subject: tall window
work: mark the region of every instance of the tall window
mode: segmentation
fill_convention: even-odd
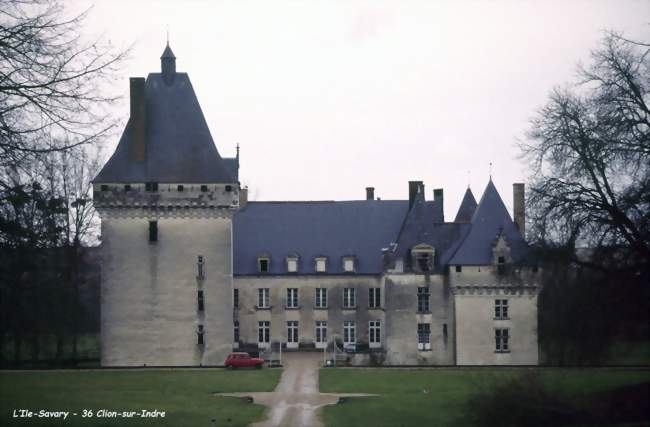
[[[430,324],[426,323],[418,323],[417,329],[418,339],[418,350],[422,351],[431,350],[430,337]]]
[[[327,343],[327,321],[316,321],[316,343]]]
[[[258,343],[269,343],[270,341],[270,321],[259,321],[258,324]]]
[[[315,298],[315,307],[318,308],[327,308],[327,289],[325,288],[318,288],[316,289]]]
[[[239,322],[240,321],[234,321],[234,342],[237,343],[240,341]]]
[[[346,272],[354,272],[355,268],[355,258],[353,257],[344,257],[343,260],[343,270]]]
[[[381,306],[381,288],[369,288],[369,308],[380,308]]]
[[[239,308],[239,289],[233,289],[233,307],[235,308]]]
[[[270,258],[266,257],[259,257],[258,260],[258,271],[261,273],[268,273],[270,270]]]
[[[326,272],[327,270],[327,258],[323,257],[317,257],[315,260],[315,268],[316,272]]]
[[[499,274],[504,274],[505,272],[505,257],[503,256],[498,256],[497,262],[498,260],[497,270]]]
[[[157,221],[149,221],[149,242],[157,242],[158,240],[158,225]]]
[[[198,311],[204,311],[204,291],[202,290],[198,290],[197,295]]]
[[[259,288],[258,291],[258,307],[256,308],[270,308],[269,288]]]
[[[425,287],[418,287],[417,291],[418,307],[418,312],[423,313],[429,312],[430,310],[429,296],[430,296],[429,292],[429,288]]]
[[[287,291],[287,303],[286,307],[289,308],[298,308],[298,289],[296,288],[288,288]]]
[[[377,320],[375,321],[369,321],[369,346],[372,348],[380,347],[381,343],[381,322]]]
[[[412,269],[416,272],[429,272],[433,270],[434,264],[434,258],[435,252],[433,247],[429,245],[425,244],[419,244],[411,249]]]
[[[509,330],[506,328],[495,328],[495,352],[509,352]]]
[[[344,321],[343,338],[344,346],[351,346],[356,344],[356,323],[353,321]]]
[[[287,257],[286,262],[287,260],[287,271],[290,272],[297,272],[298,268],[298,258],[295,256],[290,256],[292,257]]]
[[[298,333],[299,329],[298,328],[298,321],[288,321],[287,324],[287,342],[296,344],[299,342]]]
[[[496,299],[495,302],[495,318],[498,319],[507,319],[508,317],[508,300],[506,299]]]
[[[343,299],[343,307],[346,308],[355,308],[356,306],[356,297],[355,288],[344,288]]]
[[[204,257],[200,255],[198,255],[197,260],[197,278],[199,279],[203,279],[205,278],[204,269]]]
[[[199,345],[203,345],[204,343],[204,334],[205,330],[204,329],[204,325],[200,324],[197,327],[197,344]]]

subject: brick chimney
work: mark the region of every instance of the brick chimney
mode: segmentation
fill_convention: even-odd
[[[411,208],[415,200],[415,198],[418,192],[423,192],[424,188],[423,182],[421,181],[409,181],[409,209]]]
[[[434,204],[436,211],[433,213],[437,216],[434,219],[435,222],[444,222],[444,194],[443,189],[439,188],[433,190],[433,198]]]
[[[513,211],[514,221],[518,229],[523,237],[525,238],[525,183],[513,183]]]
[[[130,140],[129,155],[133,161],[144,161],[146,148],[145,133],[146,116],[145,107],[145,79],[141,77],[130,78],[130,117],[129,121],[130,131]]]
[[[366,200],[374,200],[374,187],[366,187]]]

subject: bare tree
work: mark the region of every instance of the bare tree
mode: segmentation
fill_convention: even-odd
[[[533,238],[543,244],[585,245],[595,249],[601,248],[620,255],[626,268],[633,264],[647,271],[650,254],[650,49],[647,43],[632,42],[615,33],[606,33],[600,47],[592,53],[592,65],[578,68],[579,82],[572,87],[553,90],[547,103],[533,119],[528,142],[521,144],[524,154],[530,162],[533,174],[529,197]]]
[[[87,17],[87,12],[69,18],[65,15],[63,7],[55,0],[1,0],[0,5],[0,166],[12,165],[18,168],[26,156],[52,151],[60,150],[96,141],[115,125],[106,110],[106,105],[114,101],[115,97],[105,93],[119,65],[127,54],[126,50],[115,53],[111,46],[100,39],[84,42],[79,31]]]

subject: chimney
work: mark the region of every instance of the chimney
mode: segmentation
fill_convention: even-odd
[[[513,211],[514,221],[516,225],[522,236],[525,240],[525,183],[513,183]]]
[[[444,222],[444,194],[443,189],[439,188],[433,190],[433,197],[434,205],[438,209],[433,213],[437,216],[434,218],[434,222]]]
[[[374,200],[374,187],[366,187],[366,200]]]
[[[239,199],[239,207],[240,209],[244,209],[247,205],[248,201],[248,187],[243,187],[245,188],[240,188]]]
[[[145,112],[145,79],[141,77],[130,78],[130,116],[129,123],[131,128],[129,154],[131,159],[137,161],[144,161],[145,157],[145,125],[146,121]]]
[[[415,200],[415,198],[418,193],[419,192],[423,192],[424,188],[423,183],[422,181],[409,181],[409,209],[411,208]]]

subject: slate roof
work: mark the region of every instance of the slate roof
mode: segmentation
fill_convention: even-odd
[[[436,264],[434,270],[440,271],[448,261],[469,229],[469,224],[443,223],[439,221],[440,212],[436,201],[425,201],[422,193],[418,193],[411,209],[406,217],[397,240],[398,245],[392,256],[404,259],[404,271],[410,271],[411,264],[410,259],[410,250],[416,245],[424,243],[432,246],[436,252]]]
[[[221,159],[223,160],[227,170],[230,175],[235,181],[239,181],[238,173],[239,169],[239,159],[237,158],[225,158]]]
[[[131,134],[131,119],[127,124],[115,152],[93,182],[119,183],[124,182],[198,183],[237,182],[218,153],[187,73],[176,73],[170,84],[166,83],[161,73],[150,73],[145,82],[145,119],[146,149],[144,161],[136,161],[130,158],[129,149]]]
[[[470,227],[458,249],[448,262],[452,265],[486,265],[492,263],[492,245],[499,234],[502,233],[510,247],[513,261],[520,261],[527,255],[528,247],[511,218],[492,180],[490,180],[472,217]]]
[[[356,274],[380,274],[382,270],[382,249],[395,241],[408,209],[408,201],[372,200],[357,201],[287,202],[249,202],[245,208],[236,213],[233,219],[234,275],[258,275],[257,259],[259,255],[271,255],[270,274],[286,274],[286,255],[299,254],[298,274],[314,274],[314,257],[328,256],[328,274],[343,274],[341,257],[351,255],[356,256]]]
[[[477,203],[472,192],[470,188],[468,187],[465,193],[458,211],[456,216],[454,222],[459,223],[468,223],[470,222],[475,211],[477,206]]]

